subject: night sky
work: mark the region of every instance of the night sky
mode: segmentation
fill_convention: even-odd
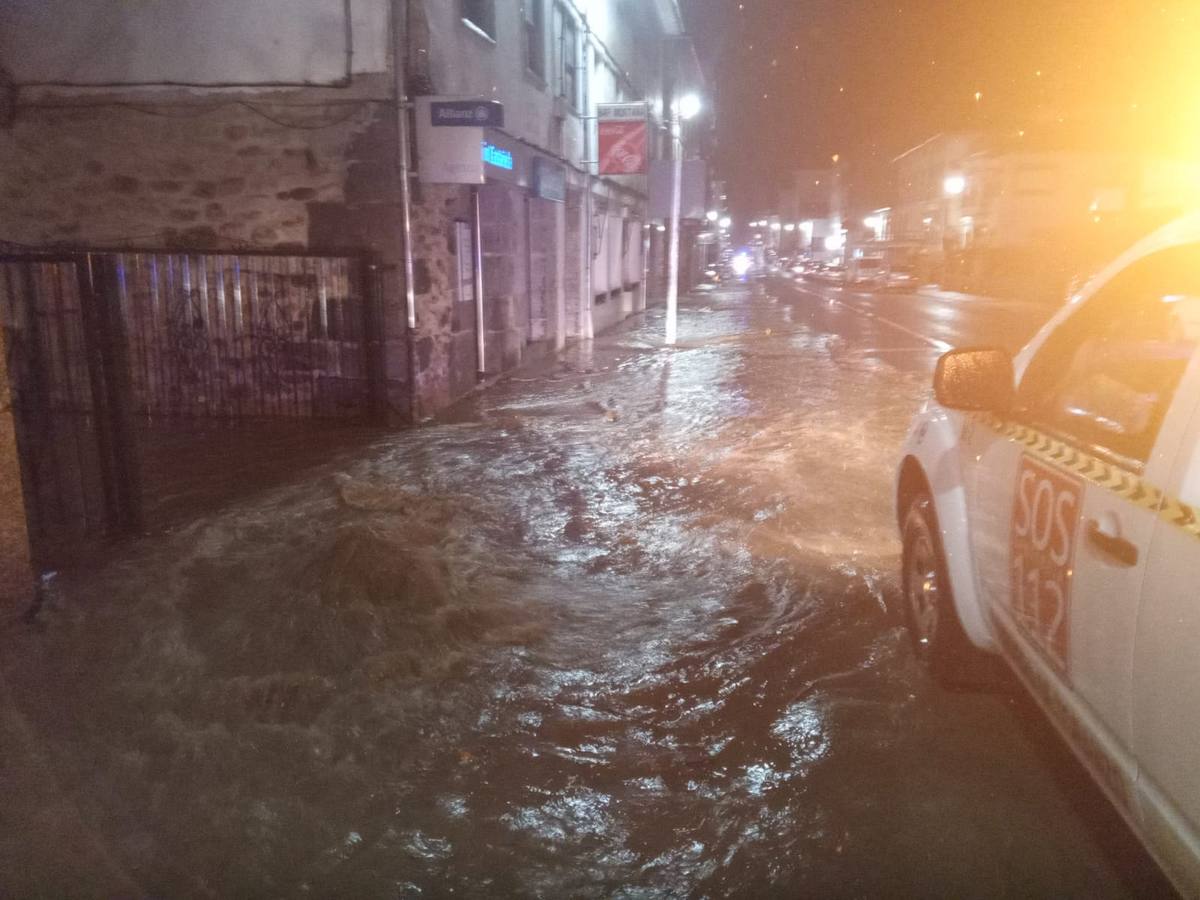
[[[1074,0],[682,0],[707,73],[716,114],[716,170],[728,180],[734,212],[744,217],[770,211],[788,171],[825,165],[838,153],[854,206],[873,207],[888,201],[888,162],[899,153],[940,131],[977,130],[1039,144],[1143,149],[1180,155],[1200,148],[1200,0],[1145,2]]]

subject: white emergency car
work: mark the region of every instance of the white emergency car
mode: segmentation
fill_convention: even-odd
[[[1086,284],[1016,356],[991,348],[954,350],[940,359],[935,376],[935,396],[917,416],[907,438],[897,483],[897,508],[903,543],[903,587],[906,618],[919,654],[939,677],[967,676],[986,650],[1003,656],[1184,895],[1200,897],[1200,216],[1199,212],[1177,221],[1138,244]]]

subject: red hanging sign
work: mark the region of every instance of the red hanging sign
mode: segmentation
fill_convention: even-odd
[[[629,175],[646,173],[648,162],[648,129],[647,108],[644,103],[627,104],[601,104],[599,108],[598,129],[599,163],[598,170],[600,175]]]

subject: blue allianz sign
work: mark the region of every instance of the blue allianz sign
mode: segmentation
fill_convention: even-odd
[[[482,147],[482,158],[485,163],[511,172],[514,168],[514,157],[512,152],[484,140]]]
[[[430,102],[430,116],[431,124],[436,127],[485,127],[502,128],[504,124],[504,110],[502,104],[496,101],[484,100],[446,100]]]

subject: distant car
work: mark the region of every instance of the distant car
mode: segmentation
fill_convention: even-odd
[[[902,589],[906,620],[919,655],[939,678],[970,681],[985,654],[997,654],[1007,662],[1185,897],[1200,897],[1200,216],[1197,212],[1146,238],[1088,282],[1015,357],[997,348],[957,349],[940,358],[934,380],[935,396],[915,419],[904,448],[895,495],[902,543]]]
[[[839,284],[844,283],[845,277],[845,271],[844,267],[838,264],[826,263],[821,263],[810,272],[810,277],[816,280],[831,283]]]
[[[899,266],[889,268],[883,278],[882,287],[890,291],[899,291],[910,290],[918,286],[919,282],[914,271],[910,268]]]
[[[791,265],[790,270],[791,275],[796,278],[800,278],[815,271],[817,264],[809,260],[798,259]]]
[[[845,283],[853,285],[868,287],[874,287],[883,286],[885,275],[884,262],[881,258],[871,257],[866,257],[852,260],[845,270]]]

